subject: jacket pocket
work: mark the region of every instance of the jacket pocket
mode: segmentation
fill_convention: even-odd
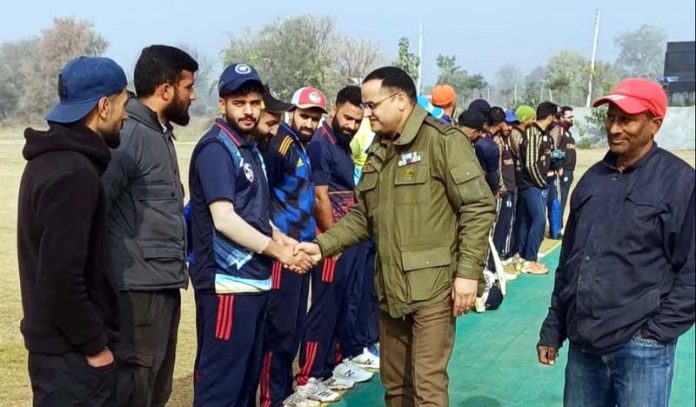
[[[429,168],[427,165],[408,165],[397,168],[394,181],[394,204],[428,203],[431,198],[428,188]]]
[[[411,301],[419,301],[428,300],[448,286],[452,284],[451,259],[450,250],[448,246],[439,246],[425,249],[406,251],[402,251],[401,255],[402,261],[403,269],[406,274],[406,279],[409,296]]]
[[[183,217],[183,204],[179,199],[173,183],[163,182],[135,184],[132,189],[132,193],[136,215],[135,230],[135,237],[144,240],[179,241],[183,242],[185,238],[185,229]]]
[[[456,186],[463,202],[466,203],[474,202],[479,200],[486,196],[485,192],[488,187],[485,183],[481,171],[474,162],[467,162],[454,167],[450,169],[450,175]]]
[[[356,187],[357,193],[360,194],[360,198],[364,200],[369,212],[373,214],[378,202],[377,195],[377,185],[379,177],[379,173],[374,169],[369,172],[364,172],[360,181]]]

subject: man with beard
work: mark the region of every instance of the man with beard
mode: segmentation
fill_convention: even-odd
[[[273,259],[295,271],[304,272],[313,265],[306,256],[293,256],[292,247],[296,242],[283,234],[271,224],[269,190],[262,157],[254,141],[254,131],[261,113],[263,86],[254,67],[241,63],[231,65],[224,70],[219,81],[220,108],[222,116],[200,140],[193,151],[190,167],[190,181],[194,256],[196,261],[191,270],[191,277],[196,293],[197,336],[198,346],[194,371],[194,406],[253,406],[261,366],[264,329],[264,317],[270,288]]]
[[[340,257],[326,260],[323,268],[315,268],[312,272],[311,286],[312,298],[302,341],[299,372],[296,379],[300,387],[297,393],[302,393],[310,379],[323,380],[332,389],[352,388],[356,382],[368,381],[373,375],[352,363],[353,357],[367,368],[379,369],[379,357],[371,354],[367,348],[377,340],[376,302],[373,289],[374,246],[369,241],[346,249]],[[349,86],[342,89],[338,94],[329,119],[316,131],[308,148],[312,166],[312,176],[315,186],[317,223],[320,231],[326,231],[336,222],[346,215],[354,203],[354,164],[351,156],[350,143],[360,124],[363,117],[360,88],[356,86]]]
[[[197,62],[182,50],[164,45],[154,45],[144,48],[135,66],[134,81],[137,97],[130,100],[126,108],[129,116],[121,132],[121,146],[113,153],[111,162],[102,179],[110,209],[110,222],[109,229],[115,275],[119,290],[119,304],[121,323],[121,338],[116,353],[119,359],[119,404],[125,406],[164,406],[171,394],[177,335],[180,313],[180,288],[187,288],[188,278],[185,261],[186,229],[183,213],[184,190],[181,183],[171,123],[185,126],[189,120],[188,108],[196,96],[194,89],[194,75],[198,67]]]
[[[264,155],[271,193],[273,222],[280,230],[291,238],[299,241],[315,238],[317,225],[314,215],[315,205],[314,186],[311,179],[310,159],[306,149],[326,109],[326,98],[319,90],[305,86],[293,94],[290,124],[282,123]],[[273,266],[272,283],[266,320],[266,334],[264,339],[263,364],[260,387],[261,406],[280,405],[292,391],[292,364],[299,346],[306,316],[310,275],[301,275],[285,272],[283,264],[277,261]],[[306,383],[305,394],[323,402],[337,401],[340,395],[326,388],[318,379]],[[326,262],[322,267],[335,267],[335,263]]]
[[[291,109],[292,105],[279,100],[277,96],[268,86],[265,86],[263,96],[263,108],[255,131],[257,146],[261,152],[265,152],[272,137],[276,135],[279,126],[282,121],[283,114]]]
[[[575,141],[570,130],[574,123],[574,116],[572,107],[568,106],[563,106],[560,110],[560,115],[559,124],[563,131],[558,144],[558,148],[565,153],[565,159],[562,164],[561,168],[559,172],[560,178],[561,202],[562,214],[565,212],[569,191],[574,179],[573,177],[576,164],[576,154]],[[563,227],[560,234],[563,235]],[[560,219],[563,220],[563,215]]]
[[[113,351],[118,325],[118,311],[108,244],[106,201],[99,176],[105,170],[110,158],[109,149],[119,145],[119,132],[125,119],[126,75],[115,62],[106,58],[82,57],[70,61],[62,70],[58,80],[60,102],[46,117],[50,130],[40,131],[29,128],[25,131],[26,144],[22,155],[28,160],[20,183],[18,222],[18,257],[23,310],[21,329],[29,355],[28,363],[34,406],[114,406],[116,398],[116,380]]]

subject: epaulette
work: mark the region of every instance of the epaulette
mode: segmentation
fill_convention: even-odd
[[[425,118],[424,123],[436,129],[440,134],[445,134],[453,128],[457,128],[451,124],[447,123],[444,121],[429,115]]]
[[[279,153],[283,156],[286,156],[290,148],[294,141],[293,137],[289,135],[282,139],[282,140],[278,148]]]

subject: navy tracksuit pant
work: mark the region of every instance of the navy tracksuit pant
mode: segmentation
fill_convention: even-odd
[[[275,261],[272,273],[272,287],[269,297],[269,301],[265,324],[262,368],[260,382],[260,407],[282,406],[282,401],[292,393],[293,376],[292,367],[300,344],[307,311],[307,306],[310,274],[298,274],[282,267],[281,263]]]
[[[312,299],[306,322],[300,354],[300,370],[296,376],[297,383],[303,385],[311,377],[322,379],[330,377],[334,368],[342,359],[354,356],[362,352],[362,348],[377,341],[377,302],[372,279],[374,271],[374,246],[372,242],[365,242],[346,249],[337,261],[335,258],[327,259],[312,271]],[[365,288],[365,280],[370,281]]]
[[[264,320],[268,297],[268,293],[256,294],[221,295],[217,294],[196,293],[196,322],[198,345],[194,371],[194,407],[246,407],[255,406],[255,398],[259,372],[261,367]]]

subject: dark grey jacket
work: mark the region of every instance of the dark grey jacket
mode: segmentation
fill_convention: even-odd
[[[183,215],[184,190],[179,177],[179,172],[171,125],[163,128],[155,113],[136,99],[131,99],[127,106],[128,119],[121,130],[121,143],[118,149],[112,151],[112,160],[102,178],[107,200],[111,204],[109,215],[110,224],[109,228],[116,281],[120,290],[153,290],[186,288],[188,281],[185,259],[186,241],[186,227]]]

